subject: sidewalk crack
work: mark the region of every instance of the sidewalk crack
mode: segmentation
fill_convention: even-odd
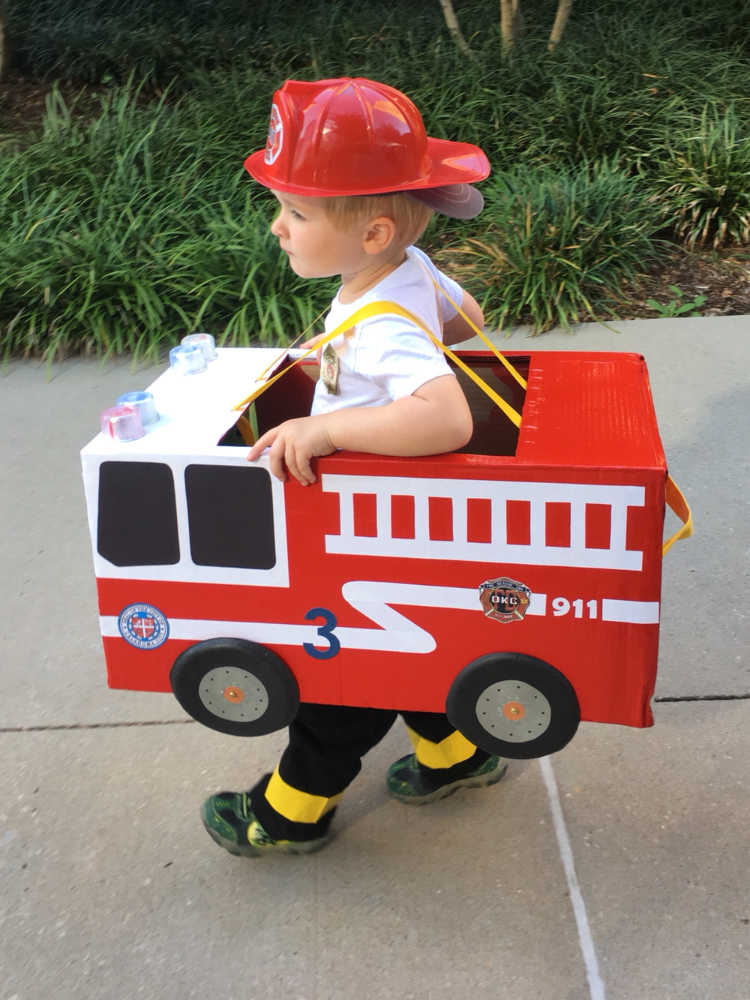
[[[660,696],[653,699],[657,703],[695,702],[704,701],[725,701],[750,700],[750,692],[743,694],[714,694],[696,695],[674,696]]]
[[[13,727],[0,727],[0,734],[9,733],[40,732],[97,729],[108,729],[128,727],[165,726],[167,725],[192,724],[197,720],[189,718],[183,719],[136,721],[128,721],[97,723],[91,723],[48,725],[37,725]]]

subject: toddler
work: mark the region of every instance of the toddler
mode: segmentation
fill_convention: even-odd
[[[427,138],[419,111],[403,93],[371,80],[346,78],[313,82],[288,81],[274,96],[266,149],[251,155],[244,166],[278,199],[280,210],[271,228],[295,273],[306,279],[341,275],[341,286],[326,319],[326,333],[334,330],[367,304],[387,300],[405,308],[447,345],[472,337],[472,327],[450,300],[480,329],[484,321],[479,304],[414,246],[435,211],[456,218],[472,218],[482,210],[483,197],[469,182],[485,179],[490,169],[483,152],[473,145]],[[462,448],[472,436],[472,420],[466,399],[442,352],[417,324],[397,314],[374,315],[356,323],[320,350],[321,371],[310,416],[286,421],[261,436],[248,455],[253,462],[268,448],[271,472],[283,481],[290,475],[306,486],[316,481],[311,459],[342,449],[395,456],[424,456]],[[361,757],[384,737],[396,718],[395,711],[302,703],[289,731],[289,743],[277,768],[246,793],[223,792],[206,799],[201,816],[212,839],[235,855],[257,856],[274,851],[293,854],[311,853],[326,845],[337,802],[361,768]],[[450,794],[461,786],[482,787],[501,780],[508,762],[471,745],[442,714],[402,712],[415,750],[389,768],[386,786],[400,803],[427,804]]]

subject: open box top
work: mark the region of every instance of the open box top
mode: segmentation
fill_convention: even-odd
[[[666,461],[658,430],[645,361],[642,355],[631,353],[589,352],[536,352],[531,357],[527,390],[515,461],[522,464],[545,464],[561,466],[666,468]]]
[[[539,351],[509,356],[522,375],[520,384],[491,352],[461,352],[460,357],[493,390],[491,399],[460,369],[475,427],[469,446],[457,452],[412,458],[338,451],[316,462],[317,483],[305,489],[293,477],[282,483],[270,474],[268,454],[248,465],[244,414],[261,372],[287,366],[287,351],[226,348],[202,374],[185,377],[167,371],[151,387],[161,417],[140,440],[125,444],[99,435],[84,450],[84,477],[109,680],[113,687],[168,691],[177,659],[192,648],[200,657],[208,642],[256,644],[274,652],[292,673],[301,701],[440,712],[464,668],[490,653],[529,656],[561,674],[574,689],[582,719],[640,726],[652,724],[649,705],[656,673],[665,500],[674,510],[643,357],[632,354]],[[251,417],[259,431],[310,412],[318,371],[311,355],[256,396]],[[488,592],[527,595],[526,614],[498,625],[481,600]],[[494,402],[498,395],[521,415],[520,428]],[[689,511],[683,500],[685,527],[675,538],[690,534]]]
[[[629,353],[541,351],[507,357],[520,368],[528,383],[525,394],[488,351],[458,352],[461,358],[495,384],[523,415],[518,432],[496,406],[475,387],[471,403],[477,432],[468,447],[440,458],[450,465],[496,464],[522,466],[617,468],[667,468],[657,426],[645,362],[641,355]],[[261,374],[280,355],[275,349],[219,349],[217,358],[201,375],[181,376],[167,370],[150,386],[161,420],[147,428],[144,438],[123,444],[99,434],[84,450],[84,454],[137,458],[147,455],[206,455],[222,453],[240,413],[234,408]],[[288,372],[256,401],[261,432],[283,420],[309,413],[314,384],[310,377],[316,366],[304,364]],[[484,441],[503,438],[499,449],[481,446],[480,423],[485,422]]]

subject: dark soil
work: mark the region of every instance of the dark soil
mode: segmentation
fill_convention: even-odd
[[[6,81],[0,84],[0,140],[9,138],[20,139],[39,131],[46,108],[47,99],[55,87],[52,83],[28,77],[11,75]],[[75,120],[93,119],[99,111],[101,98],[107,90],[105,85],[74,83],[58,83],[56,87]],[[163,93],[162,89],[144,87],[138,95],[138,104],[160,99]]]
[[[682,315],[698,314],[705,316],[750,315],[750,247],[724,251],[703,250],[699,248],[691,251],[678,244],[670,244],[665,257],[654,264],[637,284],[623,283],[622,298],[611,306],[619,319],[655,318],[666,314],[646,304],[649,298],[665,307],[674,303],[687,304],[699,296],[705,297],[705,302]],[[596,318],[607,319],[601,311]]]
[[[10,76],[4,83],[0,84],[0,138],[21,137],[25,134],[40,129],[48,95],[53,92],[53,84],[21,76]],[[101,87],[78,84],[60,84],[58,88],[68,107],[72,109],[74,115],[82,118],[93,115],[96,96],[103,91]]]

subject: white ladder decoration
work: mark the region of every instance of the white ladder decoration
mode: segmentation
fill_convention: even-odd
[[[590,568],[641,571],[643,552],[626,549],[628,507],[644,506],[645,491],[644,487],[587,484],[333,475],[322,475],[323,491],[338,493],[340,498],[340,535],[326,535],[327,553]],[[608,505],[611,509],[609,548],[586,548],[586,508],[587,504]],[[491,542],[469,541],[467,537],[467,502],[471,498],[491,501]],[[546,503],[570,504],[570,546],[548,545],[546,539]],[[507,541],[506,506],[507,501],[524,501],[530,503],[530,544],[512,544]],[[453,511],[453,540],[432,540],[429,535],[429,498],[450,498]],[[395,496],[413,497],[414,503],[414,539],[392,538],[391,499]],[[374,495],[376,499],[377,535],[373,537],[354,535],[354,494]]]

